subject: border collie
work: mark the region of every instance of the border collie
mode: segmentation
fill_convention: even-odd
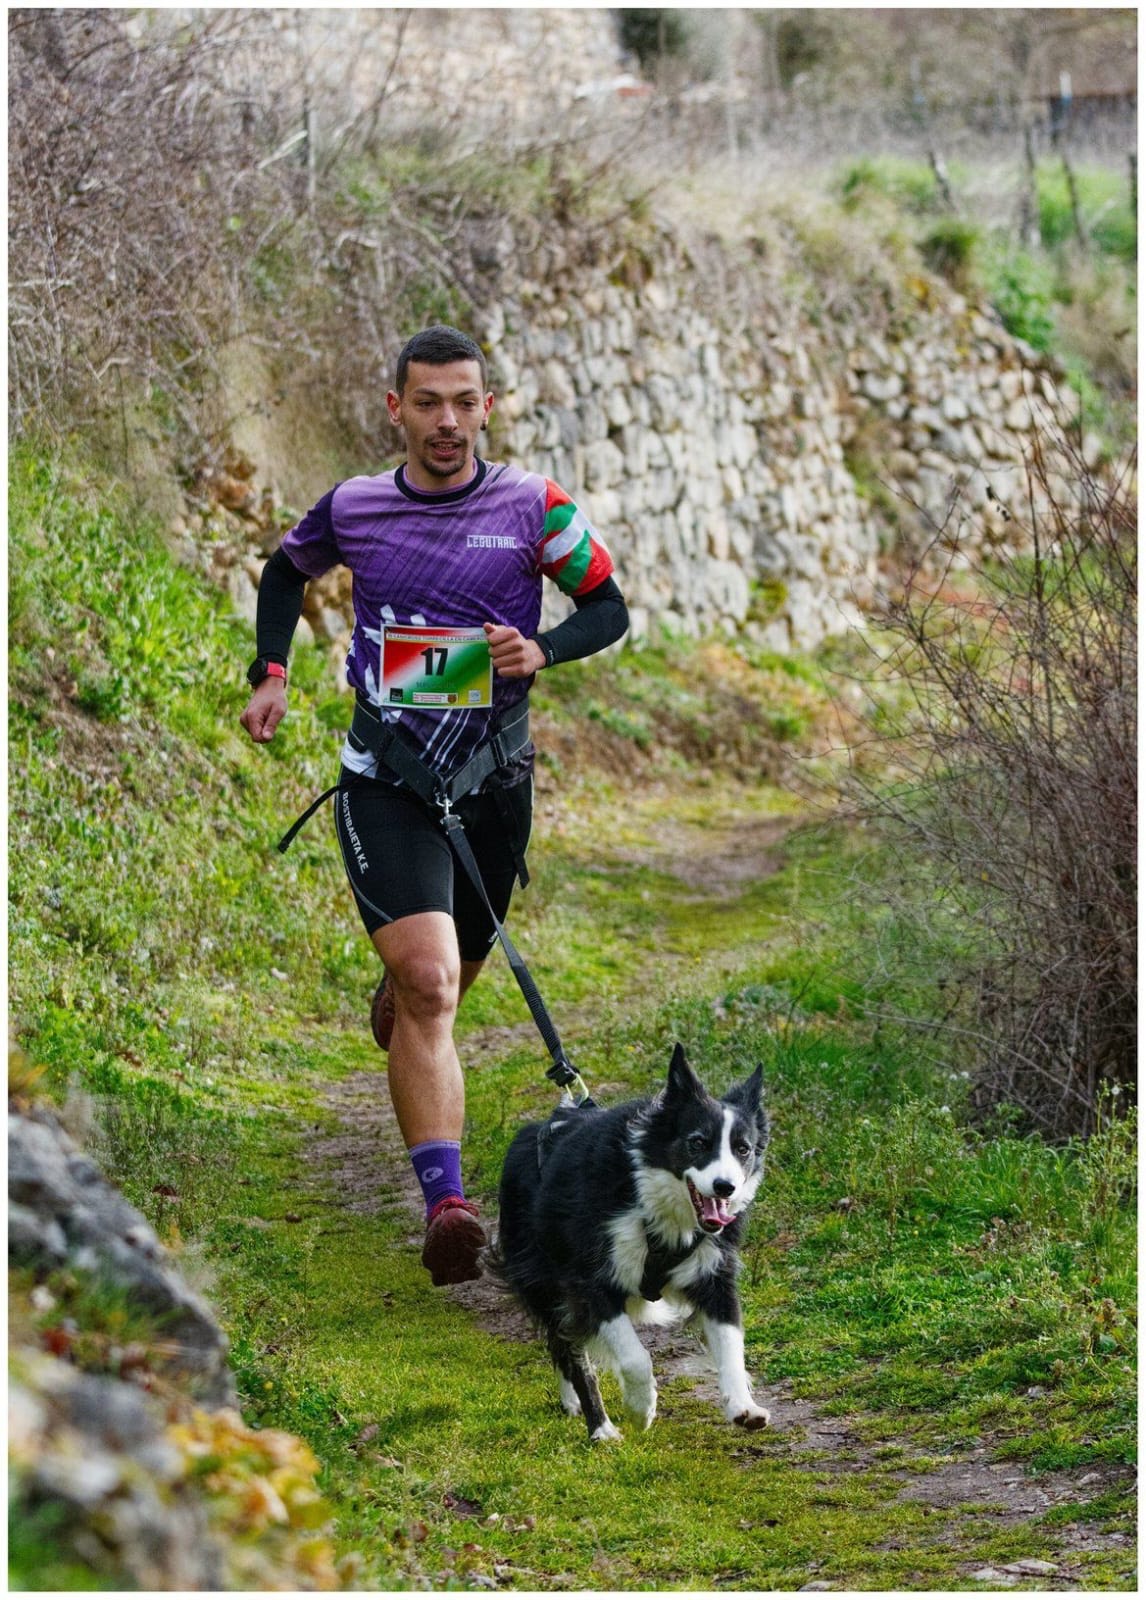
[[[703,1334],[716,1369],[724,1415],[750,1430],[767,1425],[769,1413],[754,1402],[745,1366],[743,1333],[736,1284],[738,1243],[746,1211],[761,1181],[769,1124],[761,1105],[761,1068],[717,1101],[702,1086],[677,1044],[664,1087],[654,1098],[606,1109],[561,1105],[548,1121],[522,1127],[507,1152],[500,1188],[499,1239],[489,1263],[543,1330],[560,1380],[561,1402],[568,1415],[583,1415],[593,1442],[620,1438],[602,1403],[593,1361],[612,1367],[621,1382],[624,1405],[646,1429],[656,1413],[656,1388],[650,1356],[635,1333],[634,1322],[667,1322],[691,1316]]]

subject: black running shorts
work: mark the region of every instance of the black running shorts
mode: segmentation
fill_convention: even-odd
[[[343,771],[341,781],[349,786],[334,795],[335,826],[347,874],[366,930],[372,936],[380,926],[426,911],[442,911],[454,917],[462,960],[484,960],[497,936],[489,913],[449,844],[436,807],[429,806],[404,787]],[[503,920],[509,905],[517,872],[506,820],[515,831],[518,849],[523,855],[529,837],[532,811],[532,779],[502,790],[503,800],[492,790],[460,799],[455,805],[494,911]]]

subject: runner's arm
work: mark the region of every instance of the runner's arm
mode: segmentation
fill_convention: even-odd
[[[301,613],[307,575],[299,571],[281,547],[266,563],[259,586],[256,620],[256,639],[257,655],[286,668],[292,639]],[[285,680],[270,674],[255,685],[239,721],[254,743],[268,743],[287,710]]]
[[[587,592],[573,597],[576,610],[554,628],[533,636],[544,655],[546,666],[585,657],[602,650],[622,637],[629,625],[629,615],[623,595],[615,580],[610,576]]]
[[[259,585],[256,620],[256,653],[286,667],[294,633],[301,614],[307,575],[296,567],[281,546],[266,562]]]

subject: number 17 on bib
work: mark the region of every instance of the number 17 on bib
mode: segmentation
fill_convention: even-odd
[[[383,705],[449,709],[492,706],[492,667],[487,639],[482,629],[410,625],[384,628],[381,655]]]

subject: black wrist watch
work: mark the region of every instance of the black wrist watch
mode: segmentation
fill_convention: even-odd
[[[252,688],[256,688],[268,676],[278,677],[285,681],[287,677],[287,672],[284,666],[277,662],[269,660],[266,656],[259,656],[251,664],[247,671],[247,680]]]

